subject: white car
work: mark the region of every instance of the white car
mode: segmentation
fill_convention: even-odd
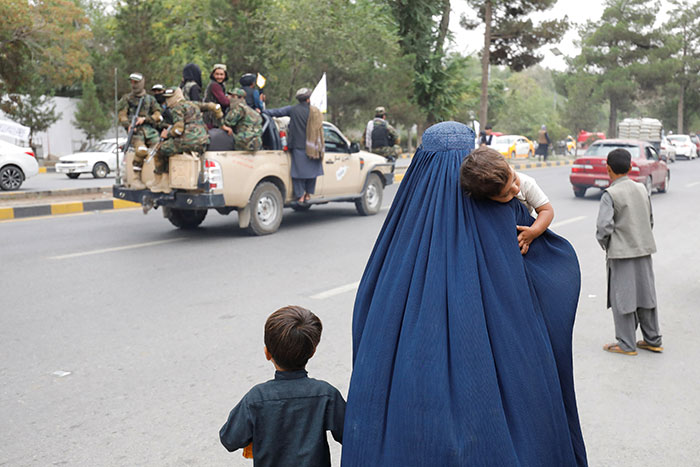
[[[663,137],[660,143],[660,155],[662,159],[665,158],[666,162],[676,162],[676,149],[674,145],[665,137]]]
[[[91,173],[94,178],[104,178],[112,171],[116,171],[117,141],[114,138],[102,140],[93,147],[84,152],[80,152],[60,157],[58,162],[55,167],[57,173],[63,173],[72,179],[76,179],[83,173]],[[123,154],[120,150],[119,155],[120,162],[123,158]],[[123,147],[124,140],[120,140],[120,143]]]
[[[668,135],[667,138],[674,146],[676,150],[676,155],[685,157],[689,159],[694,159],[698,157],[696,145],[692,141],[689,135],[683,135],[676,134],[672,135]]]
[[[39,166],[32,148],[22,147],[0,140],[0,189],[7,191],[12,190],[18,190],[25,180],[38,174],[39,170]]]

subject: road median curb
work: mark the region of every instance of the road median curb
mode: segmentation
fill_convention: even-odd
[[[106,199],[102,200],[78,201],[61,202],[46,204],[9,207],[0,207],[0,220],[7,220],[32,217],[39,217],[95,211],[99,211],[140,207],[141,205],[133,202],[115,199]]]
[[[102,187],[68,188],[66,189],[44,190],[38,191],[22,191],[0,192],[0,201],[7,200],[30,199],[53,196],[72,196],[86,194],[107,193],[111,194],[112,190],[112,186],[104,186]]]

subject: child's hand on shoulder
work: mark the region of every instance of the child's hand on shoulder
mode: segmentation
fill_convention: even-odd
[[[531,226],[521,226],[516,226],[519,233],[518,236],[518,242],[521,252],[524,256],[528,251],[529,247],[533,240],[539,236],[532,228]]]

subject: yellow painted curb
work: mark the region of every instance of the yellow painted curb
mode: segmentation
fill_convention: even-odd
[[[14,209],[12,208],[0,208],[0,220],[13,219],[14,217]]]
[[[141,205],[141,204],[129,201],[122,200],[118,199],[114,199],[113,201],[113,205],[114,209],[133,208],[142,206]]]
[[[39,167],[39,173],[47,173],[47,171],[46,167]]]
[[[69,202],[67,203],[57,203],[51,205],[51,215],[60,214],[65,214],[79,212],[83,211],[83,202]]]
[[[405,174],[403,173],[399,174],[395,174],[394,179],[395,182],[401,182],[404,177]]]

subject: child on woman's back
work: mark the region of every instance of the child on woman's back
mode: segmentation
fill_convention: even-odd
[[[500,153],[488,147],[483,146],[474,150],[463,162],[460,168],[460,183],[463,190],[475,199],[490,199],[498,202],[505,203],[515,198],[522,202],[531,214],[537,213],[537,217],[531,226],[517,226],[518,232],[518,240],[522,255],[526,254],[532,241],[543,233],[550,225],[554,217],[554,210],[546,195],[540,188],[532,177],[514,171]]]

